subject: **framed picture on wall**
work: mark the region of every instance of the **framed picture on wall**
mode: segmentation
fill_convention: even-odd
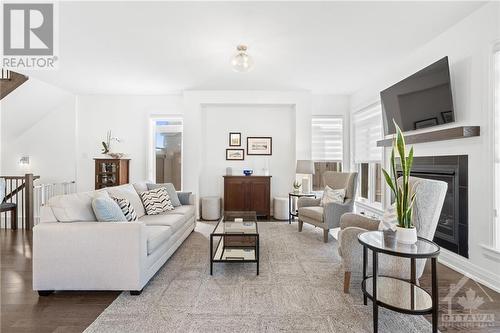
[[[272,137],[247,137],[247,155],[272,155]]]
[[[244,149],[226,149],[226,160],[244,160]]]
[[[241,146],[241,133],[234,132],[230,132],[229,135],[229,146]]]

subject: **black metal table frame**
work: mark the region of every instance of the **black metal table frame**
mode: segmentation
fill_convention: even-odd
[[[213,275],[213,263],[256,263],[256,275],[259,275],[259,243],[258,222],[254,222],[256,226],[256,233],[216,233],[212,232],[210,235],[210,275]],[[213,253],[213,241],[214,237],[219,237],[219,241],[214,249],[218,249],[220,243],[225,236],[247,236],[255,238],[255,246],[224,246],[224,248],[253,248],[255,251],[255,260],[243,259],[233,259],[227,260],[214,258],[217,252]],[[217,224],[213,231],[215,231],[220,223],[224,223],[225,222],[221,219]],[[221,255],[222,258],[223,251]]]
[[[404,314],[417,315],[432,314],[432,333],[438,333],[438,312],[439,300],[437,276],[437,260],[440,250],[438,245],[423,238],[417,237],[421,240],[432,243],[439,249],[435,252],[427,254],[414,254],[391,251],[378,248],[365,243],[359,239],[359,234],[357,239],[363,247],[363,274],[362,287],[364,302],[366,306],[368,297],[372,301],[373,307],[373,331],[378,333],[378,307],[381,306],[390,310]],[[428,293],[432,300],[432,307],[427,310],[412,310],[402,309],[392,305],[377,300],[377,287],[378,267],[378,253],[401,257],[410,259],[410,281],[391,277],[390,278],[404,281]],[[417,285],[416,280],[416,259],[427,259],[431,258],[431,272],[432,278],[431,295],[424,289]],[[372,250],[372,276],[367,276],[368,254],[368,249]],[[372,277],[372,296],[366,290],[366,280]],[[381,274],[380,277],[387,277]]]
[[[289,218],[288,220],[290,225],[291,223],[295,217],[298,217],[298,210],[294,210],[296,211],[292,212],[292,198],[295,197],[299,198],[304,197],[311,197],[316,198],[316,194],[312,193],[289,193],[288,196],[289,214]]]

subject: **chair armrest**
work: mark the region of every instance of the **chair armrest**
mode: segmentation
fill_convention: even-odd
[[[319,206],[321,201],[321,199],[317,198],[306,197],[302,197],[297,200],[297,206],[298,208],[305,207]]]
[[[362,233],[368,231],[364,229],[357,227],[349,227],[340,230],[338,235],[339,239],[339,246],[338,251],[343,260],[342,262],[344,267],[344,271],[360,271],[362,267],[362,246],[358,240],[358,235]]]
[[[353,208],[353,204],[352,200],[348,200],[343,203],[337,203],[333,202],[329,203],[324,206],[324,220],[326,224],[327,224],[329,228],[335,228],[339,227],[340,223],[341,216],[347,213],[352,212]]]
[[[350,227],[356,227],[371,231],[374,230],[378,230],[379,223],[380,221],[376,219],[369,218],[365,216],[358,214],[351,213],[347,213],[340,217],[340,228],[343,229]]]

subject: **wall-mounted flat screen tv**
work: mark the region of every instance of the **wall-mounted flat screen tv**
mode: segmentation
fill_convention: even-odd
[[[449,70],[448,57],[445,57],[405,79],[386,89],[380,93],[383,112],[384,130],[386,135],[395,133],[394,119],[402,131],[409,131],[454,122],[455,120]]]

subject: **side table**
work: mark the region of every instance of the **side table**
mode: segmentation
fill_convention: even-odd
[[[438,307],[437,258],[441,248],[432,241],[419,237],[416,243],[409,245],[398,243],[394,233],[379,231],[371,231],[358,234],[358,240],[363,247],[363,274],[362,289],[364,296],[364,304],[367,305],[367,298],[373,301],[373,331],[378,332],[378,310],[379,306],[401,313],[415,315],[432,314],[432,333],[438,333]],[[411,269],[409,280],[380,275],[378,275],[378,257],[379,253],[410,259]],[[432,290],[431,294],[416,284],[416,260],[431,258],[432,276]],[[368,249],[372,250],[372,276],[367,276],[368,256]]]
[[[297,208],[293,205],[293,201],[294,201],[296,197],[297,199],[303,197],[311,197],[316,198],[316,194],[314,193],[295,193],[291,192],[288,194],[289,214],[289,224],[291,224],[291,223],[295,217],[298,217],[298,208]]]

